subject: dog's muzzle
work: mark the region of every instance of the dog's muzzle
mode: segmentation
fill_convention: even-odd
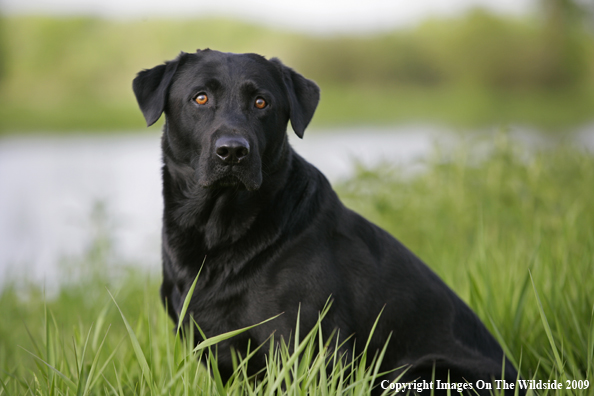
[[[204,162],[199,171],[199,182],[203,187],[210,188],[234,188],[245,189],[249,191],[259,190],[262,181],[261,166],[257,148],[252,148],[245,137],[233,135],[223,135],[215,140],[210,152],[210,156],[204,158]]]

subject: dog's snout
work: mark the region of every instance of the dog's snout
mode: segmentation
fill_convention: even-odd
[[[239,137],[220,137],[215,144],[215,153],[222,161],[229,164],[238,163],[247,157],[250,152],[249,144],[246,139]]]

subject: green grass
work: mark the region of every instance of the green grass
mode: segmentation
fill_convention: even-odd
[[[360,169],[356,176],[336,187],[345,203],[393,233],[424,260],[475,310],[528,380],[590,380],[588,390],[542,391],[541,395],[594,395],[594,204],[594,157],[574,147],[554,146],[528,150],[502,133],[492,140],[463,142],[453,151],[437,150],[414,177],[406,171],[385,164],[374,169]],[[8,281],[0,294],[0,395],[60,395],[71,394],[116,395],[143,394],[194,395],[198,394],[299,395],[366,395],[376,371],[340,364],[326,373],[326,360],[313,352],[317,347],[331,355],[332,340],[321,340],[316,328],[309,334],[297,335],[296,348],[303,353],[301,360],[286,347],[270,356],[263,381],[253,382],[246,378],[245,365],[238,359],[236,374],[228,384],[222,384],[211,359],[203,367],[196,362],[196,351],[174,336],[173,325],[158,302],[159,276],[108,264],[108,246],[92,249],[76,268],[93,268],[45,295],[41,286]],[[370,352],[368,361],[379,358]]]

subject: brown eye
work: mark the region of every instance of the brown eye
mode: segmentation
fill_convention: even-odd
[[[198,95],[197,96],[195,99],[196,103],[203,105],[207,103],[208,101],[208,97],[206,94],[202,93]]]
[[[266,101],[262,98],[258,97],[255,101],[255,107],[259,109],[262,109],[266,107],[267,105]]]

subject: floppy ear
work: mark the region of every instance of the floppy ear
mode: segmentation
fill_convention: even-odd
[[[141,71],[133,81],[133,88],[137,101],[147,123],[147,126],[154,124],[160,117],[164,110],[168,90],[174,75],[177,69],[183,54],[183,53],[174,60],[166,62],[165,64],[157,66],[151,69]]]
[[[293,129],[297,135],[302,139],[304,131],[311,120],[318,104],[320,97],[320,89],[314,82],[305,78],[301,75],[283,64],[278,58],[273,58],[269,60],[276,65],[281,71],[283,76],[283,80],[286,87],[290,106],[290,119]]]

